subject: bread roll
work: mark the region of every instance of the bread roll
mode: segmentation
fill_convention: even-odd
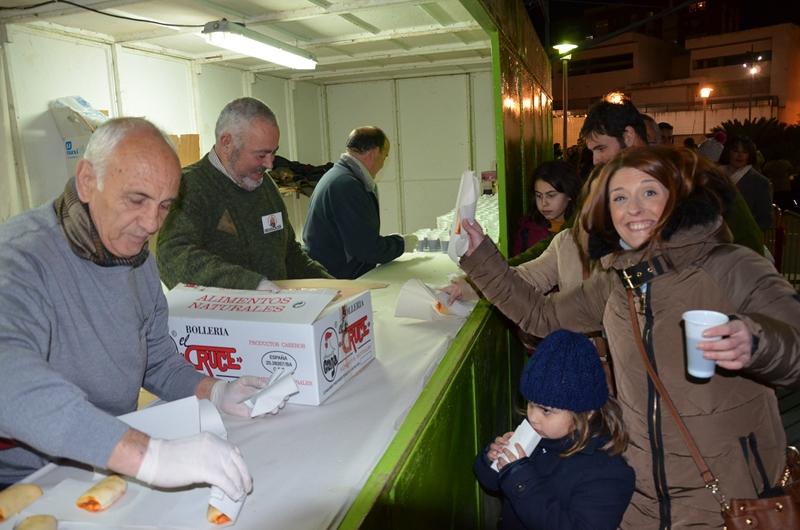
[[[28,517],[15,526],[14,530],[58,530],[58,522],[56,518],[51,515],[34,515],[29,517]]]
[[[228,523],[231,521],[230,517],[223,513],[217,508],[211,505],[208,505],[207,514],[207,520],[214,524],[220,525]]]
[[[76,500],[76,504],[79,508],[93,512],[102,511],[108,508],[126,492],[127,488],[127,482],[117,475],[110,475],[94,485]]]
[[[34,484],[15,484],[0,492],[0,523],[19,512],[41,496],[43,493],[40,487]]]

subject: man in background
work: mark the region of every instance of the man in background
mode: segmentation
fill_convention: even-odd
[[[306,254],[297,242],[285,205],[274,182],[264,174],[272,166],[279,144],[280,133],[275,115],[265,104],[254,98],[245,97],[233,101],[224,107],[217,120],[215,131],[216,143],[206,156],[196,163],[184,168],[178,199],[174,203],[158,237],[157,258],[162,280],[170,289],[180,282],[236,289],[277,289],[271,281],[292,278],[331,278],[326,270]]]
[[[624,100],[620,103],[613,103],[603,100],[591,106],[581,130],[580,136],[585,142],[587,147],[592,153],[594,166],[606,163],[623,150],[632,147],[648,145],[646,127],[642,116],[633,104],[628,100]]]
[[[648,145],[659,145],[663,143],[662,140],[661,131],[656,122],[652,117],[646,114],[641,114],[642,118],[645,124],[646,132],[646,139]]]
[[[718,163],[725,146],[727,139],[727,134],[722,130],[718,130],[711,135],[698,146],[698,153],[713,162]]]
[[[628,148],[648,146],[645,121],[631,101],[625,100],[619,103],[613,103],[606,100],[601,100],[591,106],[580,132],[580,138],[584,139],[588,148],[592,151],[594,164],[598,165],[606,163],[619,153]],[[763,255],[764,251],[763,234],[752,215],[744,199],[735,187],[731,186],[731,193],[735,196],[724,218],[733,236],[734,243],[746,246]]]
[[[377,186],[375,181],[389,154],[390,144],[384,132],[376,127],[368,126],[354,129],[347,138],[346,151],[318,183],[312,195],[303,235],[305,246],[310,256],[324,265],[331,274],[338,278],[351,279],[356,278],[380,264],[392,261],[404,252],[414,250],[418,239],[413,235],[403,236],[398,234],[380,236],[380,212]]]
[[[209,399],[225,413],[249,417],[249,410],[239,403],[267,383],[258,378],[226,382],[202,375],[180,356],[168,331],[168,312],[154,260],[148,251],[147,241],[158,230],[178,192],[180,167],[177,155],[161,131],[143,118],[116,118],[101,124],[91,137],[75,174],[59,198],[0,224],[0,456],[0,488],[21,479],[50,461],[64,458],[133,477],[154,486],[173,487],[202,483],[217,485],[233,499],[243,498],[253,483],[237,447],[210,433],[172,440],[154,439],[115,417],[136,410],[140,386],[168,401],[193,395]]]
[[[666,122],[659,122],[658,127],[660,131],[661,143],[665,145],[674,145],[674,128],[670,123]]]

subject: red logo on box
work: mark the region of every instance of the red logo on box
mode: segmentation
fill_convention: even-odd
[[[223,373],[232,370],[241,370],[241,358],[233,356],[236,352],[235,348],[216,346],[192,345],[187,345],[184,354],[187,361],[194,366],[196,370],[205,372],[210,376],[215,375],[213,370]]]

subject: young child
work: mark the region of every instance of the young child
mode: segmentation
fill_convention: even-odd
[[[544,530],[565,529],[617,529],[634,491],[634,472],[620,455],[628,443],[619,406],[609,392],[597,350],[584,335],[565,330],[557,330],[543,339],[525,368],[520,381],[520,391],[527,401],[527,420],[542,438],[531,455],[527,455],[519,444],[512,448],[507,445],[512,432],[499,437],[476,457],[474,471],[481,485],[487,490],[501,493],[503,501],[500,529],[520,528]],[[491,464],[497,460],[499,472],[492,469]]]

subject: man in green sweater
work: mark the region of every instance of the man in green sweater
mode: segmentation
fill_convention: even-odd
[[[209,153],[196,163],[184,168],[178,199],[174,203],[159,234],[157,245],[157,260],[162,281],[171,289],[179,282],[236,289],[276,289],[272,281],[298,278],[331,277],[322,265],[311,259],[296,242],[285,205],[274,182],[265,176],[266,170],[271,169],[279,144],[280,133],[275,115],[266,105],[257,99],[246,97],[232,101],[224,107],[217,121],[215,131],[216,143]]]

